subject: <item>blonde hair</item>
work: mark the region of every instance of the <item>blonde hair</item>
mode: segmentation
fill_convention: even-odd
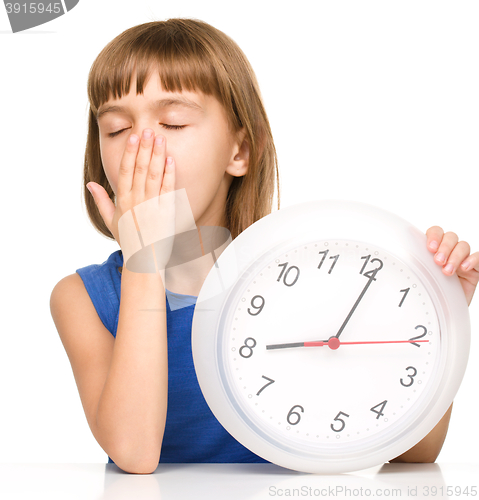
[[[278,210],[280,205],[279,171],[276,152],[268,119],[263,105],[259,88],[255,75],[245,55],[232,39],[207,23],[197,20],[176,18],[165,21],[150,22],[130,28],[111,41],[98,55],[91,68],[88,79],[89,117],[88,131],[84,162],[83,186],[91,181],[101,184],[115,204],[115,195],[104,172],[101,160],[97,113],[100,106],[112,98],[119,98],[129,93],[132,76],[135,72],[137,94],[141,94],[153,68],[157,68],[162,87],[168,92],[199,91],[217,98],[226,111],[231,129],[236,132],[244,128],[249,148],[249,161],[247,173],[242,177],[234,177],[227,196],[225,211],[226,223],[233,239],[250,225],[271,212],[275,186],[275,177],[278,191]],[[108,238],[115,239],[106,226],[91,195],[84,190],[84,198],[88,215],[95,228]]]

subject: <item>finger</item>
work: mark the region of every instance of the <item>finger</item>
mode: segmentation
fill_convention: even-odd
[[[454,274],[458,269],[461,264],[470,253],[470,247],[468,243],[464,241],[460,241],[454,248],[451,253],[448,259],[446,264],[443,268],[443,273],[450,275]]]
[[[458,242],[458,235],[452,232],[448,232],[444,234],[444,235],[440,244],[437,252],[434,257],[435,262],[440,265],[445,265],[448,260],[451,253],[454,248]]]
[[[163,221],[162,228],[169,237],[169,241],[171,241],[171,236],[175,236],[178,225],[176,206],[176,197],[178,193],[174,191],[175,183],[175,164],[173,158],[168,157],[166,161],[165,169],[159,199],[159,205]],[[162,250],[158,258],[160,263],[164,263],[168,262],[171,254],[171,247],[167,244]],[[163,269],[165,264],[164,264],[159,264]]]
[[[136,194],[143,200],[145,192],[145,185],[153,150],[154,136],[154,131],[151,129],[145,129],[143,131],[136,160],[132,186],[132,191]]]
[[[461,263],[460,268],[463,271],[470,271],[474,269],[478,271],[479,271],[479,252],[475,252],[475,253],[470,255]]]
[[[175,174],[176,166],[173,157],[168,157],[166,161],[165,171],[161,188],[160,195],[171,192],[175,190]]]
[[[432,252],[437,252],[438,249],[443,237],[444,233],[443,229],[438,226],[433,226],[427,230],[426,234],[427,238],[427,245],[428,249]]]
[[[153,152],[148,171],[145,189],[145,199],[151,199],[159,195],[164,173],[166,157],[166,149],[165,138],[160,135],[155,138]]]
[[[135,165],[139,144],[139,137],[135,134],[131,134],[128,138],[120,163],[118,182],[118,187],[117,198],[120,199],[125,195],[129,194],[132,188],[133,177],[134,175]]]
[[[112,232],[112,226],[111,224],[116,208],[104,188],[98,184],[90,181],[87,185],[93,197],[101,216],[103,219],[108,229]]]

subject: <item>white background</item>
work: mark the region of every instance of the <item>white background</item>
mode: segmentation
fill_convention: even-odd
[[[89,222],[82,199],[82,169],[87,126],[86,76],[96,56],[111,39],[132,25],[175,17],[194,17],[208,22],[231,36],[245,52],[257,74],[274,135],[280,163],[282,207],[308,200],[334,198],[365,201],[396,213],[423,230],[434,224],[456,232],[478,250],[477,204],[479,109],[479,4],[474,1],[304,1],[286,2],[245,0],[236,4],[216,1],[82,0],[69,14],[23,33],[12,34],[4,8],[0,4],[1,120],[2,297],[0,367],[0,462],[106,462],[107,456],[94,439],[85,418],[71,368],[49,312],[50,291],[61,278],[86,265],[103,262],[119,245],[99,235]],[[479,438],[476,401],[479,360],[476,332],[479,325],[478,298],[471,304],[472,346],[468,369],[454,405],[449,432],[438,462],[476,463]]]

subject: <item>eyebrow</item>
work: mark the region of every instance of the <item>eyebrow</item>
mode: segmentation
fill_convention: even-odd
[[[154,102],[150,107],[150,109],[158,109],[174,106],[179,106],[186,107],[192,109],[203,111],[202,107],[193,101],[188,99],[185,97],[174,97],[176,98],[161,99]],[[128,109],[126,107],[117,105],[111,105],[109,106],[100,106],[96,116],[97,120],[102,116],[108,113],[120,112],[124,112]]]

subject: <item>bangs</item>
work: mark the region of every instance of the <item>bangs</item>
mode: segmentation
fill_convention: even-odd
[[[227,86],[227,78],[224,67],[219,58],[205,40],[198,39],[197,34],[190,29],[188,34],[182,25],[181,31],[175,24],[171,25],[170,21],[148,23],[139,27],[131,28],[117,37],[104,48],[91,67],[88,80],[88,95],[92,112],[96,115],[100,106],[109,100],[120,98],[129,93],[133,77],[136,73],[136,93],[141,94],[152,72],[157,69],[162,88],[166,91],[174,92],[189,91],[200,91],[207,95],[214,95],[224,106],[229,99],[225,93]]]

